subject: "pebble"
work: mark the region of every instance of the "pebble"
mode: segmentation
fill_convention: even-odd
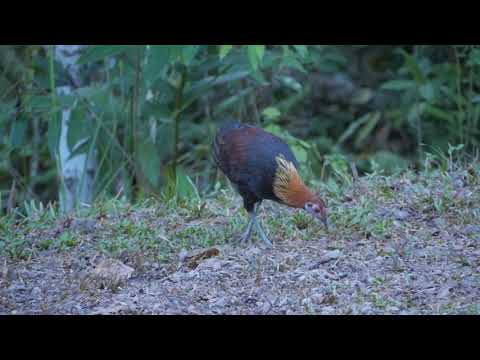
[[[75,219],[72,224],[72,228],[77,231],[85,233],[90,233],[94,231],[96,226],[96,221],[92,219]]]
[[[342,251],[338,250],[333,250],[331,251],[327,251],[325,254],[325,260],[334,260],[340,258],[342,254]]]
[[[225,298],[221,298],[217,299],[212,299],[208,302],[211,302],[211,306],[221,307],[225,307],[226,303],[226,302]]]
[[[270,303],[271,302],[265,301],[267,302],[264,302],[262,306],[261,311],[262,314],[268,314],[272,307]]]
[[[479,234],[480,232],[480,226],[476,225],[469,224],[471,225],[467,225],[464,229],[464,233],[470,235],[475,234]]]
[[[330,306],[325,306],[327,307],[323,307],[320,312],[323,315],[329,315],[333,314],[335,310],[334,308]]]
[[[433,220],[433,222],[434,226],[440,229],[442,229],[446,227],[446,221],[444,219],[440,218],[437,218]]]
[[[398,312],[399,310],[399,308],[395,306],[391,306],[387,307],[386,311],[390,313]]]
[[[34,287],[31,292],[31,295],[34,297],[38,297],[42,294],[42,290],[38,287]]]
[[[360,312],[365,315],[368,315],[372,313],[372,308],[370,304],[365,304],[365,305],[361,307]]]
[[[311,300],[316,304],[322,304],[324,302],[325,298],[322,293],[318,293],[311,295]]]
[[[396,220],[402,221],[406,220],[410,216],[409,212],[402,210],[395,210],[393,214]]]
[[[205,260],[203,263],[200,264],[198,268],[201,269],[212,269],[213,271],[217,271],[221,269],[222,267],[222,263],[220,260],[213,258]]]

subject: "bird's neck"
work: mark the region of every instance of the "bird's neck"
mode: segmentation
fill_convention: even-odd
[[[294,178],[290,183],[281,196],[282,201],[288,205],[295,208],[304,208],[305,204],[310,201],[314,198],[313,194],[310,191],[301,180],[300,178]]]
[[[292,163],[282,158],[277,158],[278,167],[275,176],[273,187],[274,194],[284,203],[295,208],[303,208],[306,202],[311,201],[315,197],[306,186],[300,177],[296,169]]]

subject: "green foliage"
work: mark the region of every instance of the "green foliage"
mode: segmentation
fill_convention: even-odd
[[[443,219],[445,226],[462,231],[466,226],[478,224],[480,214],[478,210],[480,175],[480,166],[478,162],[463,164],[459,162],[450,163],[445,173],[436,169],[416,172],[407,170],[399,174],[389,176],[370,174],[352,183],[347,160],[339,157],[329,159],[330,166],[338,171],[338,176],[330,178],[317,189],[327,201],[329,209],[329,231],[304,211],[269,202],[263,203],[259,218],[269,234],[277,244],[293,241],[319,241],[326,236],[328,249],[343,248],[347,239],[353,239],[356,246],[363,246],[362,242],[374,243],[379,256],[393,256],[397,250],[396,243],[401,239],[409,240],[404,251],[418,244],[423,233],[433,242],[441,239],[431,235],[439,229],[432,223],[432,219]],[[241,202],[236,192],[226,189],[218,189],[217,193],[199,201],[194,199],[151,199],[134,204],[121,199],[102,199],[74,214],[68,219],[60,218],[48,208],[41,210],[37,203],[22,217],[11,215],[0,217],[0,256],[24,259],[35,256],[41,251],[68,251],[74,249],[95,253],[100,251],[110,256],[132,259],[137,253],[158,260],[171,259],[178,260],[178,253],[183,249],[203,248],[232,242],[244,229],[247,219],[245,210],[237,211]],[[456,194],[455,179],[467,174],[465,189],[472,194],[463,197]],[[94,233],[81,226],[82,221],[96,224]],[[397,211],[406,208],[411,215],[407,218],[398,218]],[[451,154],[453,160],[456,150],[452,149]]]
[[[265,51],[265,46],[263,45],[248,45],[248,57],[253,71],[257,71],[258,70],[261,63],[262,62]]]
[[[146,140],[139,145],[138,157],[138,161],[140,165],[142,171],[145,175],[150,184],[155,187],[159,185],[160,175],[160,165],[161,161],[159,153],[156,147],[149,139],[144,139]]]
[[[302,165],[306,165],[308,158],[308,150],[310,149],[310,145],[306,142],[293,136],[288,132],[276,125],[271,124],[266,127],[265,126],[265,130],[283,139],[290,147],[296,158]]]
[[[344,182],[351,181],[350,164],[355,163],[361,173],[380,169],[387,174],[402,171],[412,164],[423,166],[427,153],[447,154],[449,146],[464,145],[453,154],[471,153],[478,149],[480,134],[480,48],[475,45],[135,45],[90,45],[80,58],[86,86],[74,89],[71,95],[56,96],[56,87],[68,80],[54,61],[53,52],[36,45],[20,46],[0,46],[0,85],[4,91],[0,99],[0,205],[6,210],[12,185],[15,180],[15,205],[28,212],[32,210],[31,200],[38,204],[56,200],[57,191],[55,150],[60,136],[60,109],[69,107],[72,111],[67,144],[75,154],[86,153],[97,158],[98,167],[95,176],[97,196],[110,197],[121,194],[134,201],[149,195],[160,195],[181,201],[199,200],[213,188],[215,171],[210,154],[210,143],[218,123],[228,116],[259,125],[287,140],[302,166],[302,171],[309,181],[327,180],[330,175]],[[438,166],[446,161],[437,155]]]
[[[82,55],[78,62],[80,64],[85,64],[103,60],[109,57],[117,55],[122,53],[130,49],[132,45],[91,45]]]
[[[220,48],[219,55],[221,59],[222,59],[229,54],[228,53],[232,50],[233,46],[234,45],[222,45]]]

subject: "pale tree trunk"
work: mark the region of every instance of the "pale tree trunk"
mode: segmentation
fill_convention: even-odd
[[[77,101],[70,107],[66,107],[62,108],[61,117],[61,132],[58,144],[58,157],[61,182],[59,194],[60,204],[60,208],[63,213],[69,213],[78,206],[87,205],[91,204],[93,198],[94,184],[94,179],[96,164],[95,153],[88,154],[84,153],[71,157],[72,151],[86,139],[82,139],[70,149],[67,142],[69,129],[69,124],[72,110],[76,107]],[[67,74],[70,79],[70,83],[57,87],[57,95],[67,95],[71,94],[73,90],[84,85],[82,79],[81,68],[76,64],[85,45],[57,45],[55,48],[55,60],[62,66],[62,70]],[[91,119],[85,119],[85,121],[91,121]]]

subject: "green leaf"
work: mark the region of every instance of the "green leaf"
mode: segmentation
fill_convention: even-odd
[[[208,77],[194,83],[190,89],[191,92],[198,91],[204,91],[214,86],[230,83],[240,80],[249,76],[249,71],[235,71],[216,77]]]
[[[269,124],[269,125],[265,127],[265,131],[269,132],[279,137],[288,143],[289,145],[302,147],[305,149],[310,149],[311,145],[308,143],[291,135],[288,131],[275,124]]]
[[[271,125],[266,126],[264,130],[285,140],[286,138],[289,134],[287,134],[286,130],[283,129],[277,125],[273,124],[269,124]]]
[[[85,138],[75,144],[75,146],[70,150],[72,150],[68,159],[70,160],[71,159],[78,155],[83,154],[87,154],[89,151],[91,144],[91,138]]]
[[[407,117],[408,121],[412,124],[416,123],[421,117],[425,111],[426,107],[427,107],[427,103],[423,102],[418,102],[420,103],[415,103],[410,109],[408,112]]]
[[[222,45],[221,44],[219,53],[220,59],[221,59],[225,58],[232,49],[233,47],[233,45]]]
[[[437,107],[435,107],[429,104],[425,104],[425,112],[435,118],[446,121],[452,123],[455,121],[453,115]]]
[[[427,101],[429,102],[433,102],[435,98],[435,89],[432,83],[430,82],[428,82],[420,86],[419,91],[420,95]]]
[[[307,72],[303,66],[295,57],[291,56],[287,56],[282,59],[282,66],[285,66],[293,68],[298,70],[304,73],[308,73]]]
[[[370,163],[376,163],[379,168],[383,170],[387,174],[393,174],[406,169],[410,163],[400,156],[388,151],[381,150],[373,154],[370,159]]]
[[[355,145],[356,147],[360,147],[362,143],[372,132],[377,125],[378,123],[381,118],[381,113],[378,111],[374,112],[373,112],[366,115],[368,120],[364,126],[359,133],[355,141]]]
[[[81,56],[77,63],[81,65],[102,60],[106,59],[106,58],[120,54],[128,50],[132,45],[90,45]]]
[[[165,67],[169,64],[172,57],[172,49],[170,45],[151,45],[148,52],[147,59],[147,63],[144,68],[144,76],[148,84],[153,84],[157,79],[163,75]]]
[[[277,108],[273,107],[267,107],[262,111],[262,115],[263,115],[269,120],[274,120],[280,116],[281,116],[281,114],[279,110]]]
[[[187,176],[183,168],[177,166],[176,173],[176,194],[178,198],[184,199],[188,200],[195,199],[199,200],[200,198],[198,191],[196,187],[191,178]]]
[[[470,52],[467,63],[470,66],[480,66],[480,49],[475,48]]]
[[[307,151],[302,147],[297,145],[293,145],[292,147],[292,151],[294,154],[294,155],[298,162],[303,163],[304,163],[307,161],[308,157]]]
[[[358,119],[351,123],[347,129],[342,135],[338,141],[338,145],[343,143],[353,135],[358,128],[370,120],[370,114],[366,114]]]
[[[52,107],[52,101],[50,96],[32,96],[29,101],[26,105],[28,110],[26,111],[37,112],[44,112],[50,110]]]
[[[291,51],[288,45],[282,45],[282,57],[284,61],[287,58],[291,58],[292,56]]]
[[[169,45],[170,57],[173,62],[181,60],[183,49],[187,46],[183,45]]]
[[[265,52],[265,45],[257,45],[256,44],[255,49],[257,56],[257,58],[259,62],[262,62]]]
[[[255,45],[248,45],[248,57],[250,62],[251,68],[255,71],[257,71],[259,66],[259,62],[257,53]]]
[[[12,101],[9,102],[4,99],[0,103],[0,124],[4,122],[9,122],[12,116],[15,112],[15,103]]]
[[[147,180],[154,186],[158,186],[159,181],[160,177],[160,164],[161,160],[158,152],[154,144],[147,140],[139,144],[138,151],[138,160],[140,164],[140,167]]]
[[[308,55],[308,49],[306,45],[293,45],[293,46],[297,52],[300,56],[301,58],[305,59]]]
[[[409,90],[416,87],[417,85],[416,81],[410,80],[392,80],[385,83],[381,86],[381,89],[386,90],[396,91],[400,91]]]
[[[370,89],[366,88],[360,88],[354,95],[352,99],[352,104],[359,105],[367,104],[367,103],[371,101],[374,96],[374,92]]]
[[[260,86],[269,86],[269,83],[261,71],[257,71],[250,74],[252,78],[256,80]]]
[[[92,127],[90,122],[87,118],[87,113],[84,107],[77,107],[72,110],[68,124],[67,143],[71,152],[75,148],[80,141],[90,137],[91,135]]]
[[[412,55],[411,55],[401,48],[399,51],[404,57],[406,61],[406,65],[409,71],[412,75],[417,83],[419,83],[423,84],[426,80],[425,76],[417,61],[417,59]]]
[[[61,95],[57,95],[57,102],[60,107],[61,108],[65,109],[66,108],[70,108],[74,105],[76,98],[73,94],[67,95],[68,94],[63,94]]]
[[[289,76],[279,76],[278,78],[282,83],[282,84],[291,89],[297,92],[301,92],[302,90],[302,86],[298,81],[293,78]]]
[[[25,140],[25,134],[28,126],[27,121],[24,117],[20,117],[20,118],[15,119],[12,125],[10,136],[10,143],[13,148],[17,148],[22,146]]]
[[[103,92],[105,90],[104,89],[97,87],[88,86],[86,87],[82,87],[75,89],[73,93],[75,94],[75,96],[87,99],[90,99],[98,95],[99,92]]]
[[[187,66],[189,66],[197,54],[200,49],[200,45],[187,45],[189,46],[184,46],[182,50],[182,56],[183,64]]]
[[[58,151],[58,145],[60,137],[61,125],[61,121],[58,115],[59,114],[54,113],[50,119],[48,127],[48,144],[50,152],[53,158],[56,158],[56,155]]]
[[[248,87],[223,101],[216,106],[215,106],[213,110],[215,116],[232,107],[238,102],[246,96],[252,93],[254,89],[252,87]]]
[[[257,70],[258,72],[259,66],[263,58],[265,51],[265,45],[248,45],[248,56],[250,63],[251,66],[255,73]]]
[[[328,165],[333,171],[338,178],[345,182],[350,183],[351,179],[349,172],[349,165],[347,160],[343,154],[337,153],[333,153],[325,156],[325,165]]]

